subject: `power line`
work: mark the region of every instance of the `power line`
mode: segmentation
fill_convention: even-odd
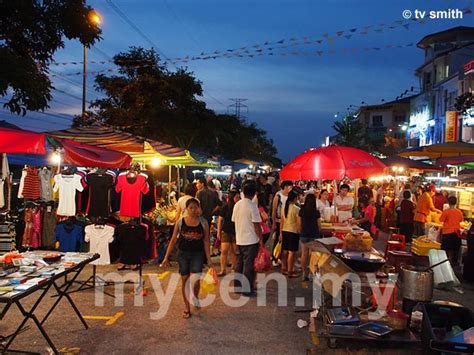
[[[82,89],[82,84],[72,80],[73,79],[70,79],[66,76],[64,74],[52,71],[54,77],[56,77],[61,80],[65,81],[73,85]],[[103,94],[99,93],[92,87],[86,85],[86,87],[90,90],[87,92],[95,95],[99,98],[106,98]],[[102,97],[100,96],[101,94],[102,96]]]
[[[164,58],[165,58],[167,62],[170,62],[177,70],[177,66],[173,63],[170,60],[163,51],[160,50],[156,44],[137,27],[120,9],[117,5],[114,4],[112,0],[105,0],[115,12],[133,29],[153,48]],[[226,108],[226,105],[217,99],[204,90],[203,89],[203,94],[206,92],[207,96],[208,96]]]

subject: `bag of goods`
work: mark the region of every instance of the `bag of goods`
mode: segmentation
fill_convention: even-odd
[[[270,254],[267,249],[263,246],[260,246],[257,256],[254,261],[254,268],[256,272],[265,272],[270,270],[271,268],[271,261]]]
[[[274,250],[273,251],[273,256],[275,259],[279,259],[281,254],[282,248],[282,243],[283,242],[279,241],[278,242],[275,246]]]
[[[428,216],[427,217],[427,222],[430,222],[439,224],[440,222],[440,218],[441,214],[436,212],[430,212]]]
[[[354,234],[350,233],[346,234],[344,240],[343,249],[347,251],[372,251],[372,239],[368,231],[360,234]]]
[[[210,268],[207,272],[203,278],[200,283],[200,293],[204,294],[213,293],[216,291],[216,287],[214,286],[218,285],[218,278],[217,273],[214,268]]]

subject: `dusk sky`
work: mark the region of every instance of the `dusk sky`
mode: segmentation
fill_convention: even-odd
[[[263,43],[285,41],[272,47],[290,45],[286,48],[275,49],[272,57],[266,49],[263,56],[222,58],[189,61],[178,66],[187,66],[204,85],[204,99],[209,107],[219,113],[227,112],[230,98],[246,98],[249,112],[243,111],[249,121],[253,121],[268,132],[268,136],[274,140],[280,156],[285,162],[307,148],[322,145],[324,136],[333,134],[331,127],[336,112],[345,113],[348,105],[359,105],[361,101],[373,104],[391,100],[412,86],[419,86],[413,70],[423,62],[423,51],[415,45],[425,35],[453,27],[474,25],[474,14],[464,14],[463,19],[437,20],[428,19],[424,24],[404,20],[402,13],[404,9],[424,11],[473,7],[472,1],[328,0],[299,0],[291,1],[267,0],[241,1],[225,0],[111,0],[155,45],[158,52],[169,58],[184,57],[249,46],[254,50],[271,46]],[[89,61],[104,61],[131,46],[151,47],[149,43],[118,15],[107,0],[88,1],[102,16],[103,40],[89,51]],[[81,75],[68,75],[82,71],[82,65],[51,66],[51,71],[65,76],[54,77],[54,86],[64,92],[54,91],[54,100],[46,113],[80,114]],[[40,130],[62,129],[69,126],[70,116],[53,117],[30,112],[25,118],[10,115],[1,108],[0,117],[27,129]],[[57,62],[82,61],[82,48],[78,42],[69,42],[55,56]],[[89,70],[96,71],[113,68],[113,64],[89,64]],[[93,100],[102,95],[92,92],[93,78],[89,76],[88,101]]]

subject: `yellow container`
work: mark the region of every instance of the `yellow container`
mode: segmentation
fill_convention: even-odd
[[[411,251],[417,255],[422,256],[428,256],[428,254],[431,249],[435,249],[437,250],[441,249],[441,244],[437,242],[432,240],[425,236],[421,236],[412,242]]]

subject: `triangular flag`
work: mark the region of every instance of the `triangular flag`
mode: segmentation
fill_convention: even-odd
[[[410,47],[414,45],[413,43],[410,43],[405,46]]]
[[[313,42],[320,44],[322,43],[322,40],[317,40]]]
[[[376,47],[372,48],[375,50],[380,50],[382,48]]]
[[[280,44],[284,43],[284,40],[279,40],[281,41],[276,42]]]
[[[470,7],[467,7],[462,10],[462,11],[464,14],[468,14],[472,13],[472,11]]]
[[[264,44],[265,46],[270,44],[270,42],[266,41]]]
[[[353,33],[357,31],[357,28],[352,28],[354,29],[350,29],[350,32],[354,32]]]

